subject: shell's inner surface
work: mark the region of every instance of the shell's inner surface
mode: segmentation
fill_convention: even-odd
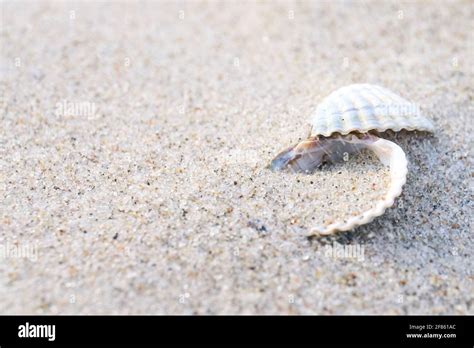
[[[311,173],[325,163],[332,163],[334,168],[340,166],[344,167],[348,166],[353,173],[355,178],[362,176],[365,180],[375,173],[376,177],[372,178],[373,183],[383,183],[383,185],[377,185],[377,192],[368,191],[364,196],[354,198],[358,203],[354,206],[341,209],[331,209],[334,215],[315,222],[316,226],[312,228],[310,234],[328,234],[338,231],[345,231],[369,222],[377,216],[382,215],[386,208],[392,206],[396,197],[400,195],[403,186],[406,180],[407,168],[407,163],[405,155],[402,149],[394,143],[370,134],[351,134],[347,135],[336,135],[326,138],[311,137],[282,152],[274,158],[270,166],[273,171],[291,171],[295,173]],[[357,169],[361,164],[357,162],[361,156],[368,153],[375,159],[380,169],[374,170],[374,166],[363,174]],[[338,206],[338,202],[326,202],[334,207]],[[362,159],[362,163],[366,164],[367,160]],[[344,187],[345,183],[341,183],[340,188]]]
[[[369,144],[373,144],[378,138],[368,134],[358,137],[352,134],[348,135],[342,136],[335,135],[330,137],[311,137],[283,151],[274,158],[271,163],[271,169],[275,171],[288,169],[294,172],[301,172],[310,173],[319,167],[324,163],[336,163],[349,160],[349,156],[357,153],[369,147]]]
[[[335,223],[347,223],[350,219],[360,215],[376,207],[378,201],[382,201],[389,190],[390,182],[390,171],[388,167],[383,165],[374,153],[366,149],[362,149],[356,154],[350,155],[346,161],[324,164],[310,176],[302,173],[288,174],[305,181],[310,180],[317,184],[307,187],[307,192],[301,192],[301,199],[313,204],[307,204],[304,210],[302,204],[298,205],[298,210],[294,212],[300,222],[306,225],[311,232],[324,233],[327,227]]]

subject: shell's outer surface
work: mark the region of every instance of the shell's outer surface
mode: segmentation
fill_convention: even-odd
[[[312,130],[312,136],[322,135],[327,137],[334,133],[347,134],[354,131],[364,133],[374,130],[381,132],[388,130],[398,131],[405,129],[410,131],[414,130],[434,132],[434,125],[430,120],[420,114],[419,106],[408,101],[387,89],[376,85],[368,84],[353,84],[336,90],[324,99],[318,106],[311,118]]]

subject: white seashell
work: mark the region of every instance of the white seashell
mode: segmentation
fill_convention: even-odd
[[[376,131],[382,133],[388,130],[399,131],[403,129],[434,132],[434,125],[430,120],[421,115],[418,107],[385,88],[368,84],[355,84],[338,89],[325,98],[317,108],[311,119],[312,131],[309,138],[293,146],[277,155],[270,164],[273,170],[281,170],[289,168],[295,171],[309,172],[316,168],[326,160],[331,161],[338,160],[342,151],[350,151],[355,152],[363,148],[367,148],[374,152],[382,163],[390,168],[390,184],[387,192],[382,200],[376,203],[375,207],[346,221],[338,222],[325,226],[315,226],[309,234],[329,234],[339,231],[346,231],[358,226],[371,222],[374,218],[383,214],[385,210],[393,205],[396,197],[400,195],[407,176],[407,160],[404,152],[397,144],[368,133]]]
[[[389,130],[398,131],[402,129],[434,132],[434,126],[432,122],[421,114],[418,105],[408,101],[387,89],[379,86],[368,84],[353,84],[339,89],[327,96],[318,106],[311,118],[312,135],[329,136],[334,133],[347,134],[354,131],[365,133],[372,130],[382,132]]]
[[[338,231],[347,231],[364,224],[371,222],[374,218],[382,215],[386,209],[392,206],[396,198],[401,194],[403,185],[406,183],[407,169],[407,160],[404,152],[399,146],[392,142],[384,139],[374,137],[370,137],[363,139],[359,139],[353,135],[349,141],[355,143],[359,143],[363,144],[369,149],[373,151],[382,163],[390,168],[390,187],[382,200],[378,202],[375,207],[349,219],[345,222],[339,222],[326,226],[318,226],[313,228],[310,232],[311,235],[316,234],[324,235],[331,234]]]

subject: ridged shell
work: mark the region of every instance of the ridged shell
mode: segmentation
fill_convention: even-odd
[[[383,132],[387,130],[399,131],[402,129],[434,132],[434,125],[430,120],[420,114],[419,106],[408,101],[387,89],[376,85],[368,84],[353,84],[336,90],[324,99],[318,106],[311,118],[312,130],[312,135],[329,136],[333,133],[347,134],[354,131],[364,133],[373,130]]]
[[[374,207],[356,216],[352,217],[346,221],[340,221],[327,226],[316,226],[311,230],[309,235],[327,235],[339,231],[348,231],[358,226],[366,224],[370,222],[375,218],[382,215],[386,209],[392,206],[396,198],[401,194],[403,185],[406,183],[407,171],[407,160],[404,151],[396,144],[387,140],[375,137],[376,141],[359,140],[354,135],[351,139],[346,138],[346,141],[357,143],[366,143],[369,149],[373,151],[384,165],[390,167],[390,185],[383,199],[378,202]]]

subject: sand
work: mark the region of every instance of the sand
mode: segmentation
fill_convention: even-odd
[[[473,314],[472,195],[474,189],[472,163],[473,133],[473,2],[307,2],[141,2],[1,2],[0,199],[0,313],[53,314],[57,313],[250,314]],[[407,183],[395,206],[369,225],[327,237],[307,237],[306,230],[314,220],[324,218],[317,206],[326,198],[339,210],[369,192],[372,183],[383,182],[384,173],[362,166],[326,168],[312,176],[273,173],[265,168],[276,153],[309,135],[308,117],[325,95],[347,84],[364,82],[379,84],[420,105],[424,113],[436,123],[436,135],[403,132],[388,137],[404,149],[410,164]],[[346,198],[354,180],[358,189]]]

